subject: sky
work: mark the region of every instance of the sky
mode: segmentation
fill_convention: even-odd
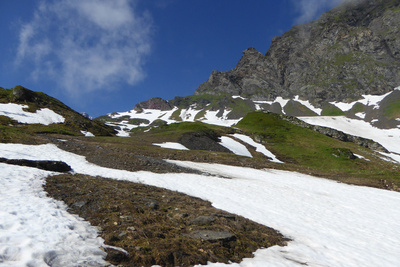
[[[155,97],[159,97],[170,100],[177,96],[185,96],[192,95],[199,85],[207,80],[213,70],[227,71],[235,67],[245,49],[253,47],[262,53],[266,52],[273,37],[281,35],[294,25],[308,22],[317,18],[324,12],[339,4],[343,0],[282,0],[278,1],[250,0],[54,0],[0,0],[0,87],[9,88],[20,85],[32,90],[43,92],[58,99],[79,112],[85,112],[94,117],[110,113],[130,110],[139,102]]]

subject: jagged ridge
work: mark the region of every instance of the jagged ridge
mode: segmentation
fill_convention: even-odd
[[[257,100],[274,100],[279,96],[287,98],[291,98],[298,94],[302,98],[318,104],[328,101],[347,101],[359,99],[363,94],[383,94],[400,85],[400,12],[400,1],[380,1],[363,0],[347,2],[332,10],[322,15],[320,19],[307,24],[295,26],[281,36],[273,39],[269,50],[264,55],[252,48],[245,50],[241,59],[235,68],[226,72],[213,71],[207,81],[199,86],[195,95],[227,93]]]

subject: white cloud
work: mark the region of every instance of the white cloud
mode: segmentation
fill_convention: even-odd
[[[309,21],[317,19],[323,12],[332,8],[344,1],[342,0],[296,0],[294,1],[293,1],[295,6],[299,13],[299,15],[295,20],[295,24],[301,24],[309,22]]]
[[[78,96],[84,93],[102,90],[112,90],[114,84],[121,82],[133,85],[144,78],[143,66],[145,57],[150,53],[151,45],[152,20],[148,13],[137,14],[133,1],[125,0],[44,0],[36,9],[32,20],[21,27],[19,34],[19,43],[16,60],[17,64],[28,62],[33,64],[31,76],[37,79],[49,79],[57,82],[59,86],[72,95]]]

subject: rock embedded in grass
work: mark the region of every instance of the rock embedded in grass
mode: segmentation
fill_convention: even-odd
[[[184,235],[186,236],[197,239],[201,239],[207,241],[213,242],[220,241],[224,241],[224,242],[228,241],[232,241],[236,239],[235,235],[234,235],[227,231],[217,231],[203,230],[199,230],[197,231],[193,231]]]

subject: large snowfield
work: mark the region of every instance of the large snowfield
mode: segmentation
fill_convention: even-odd
[[[100,167],[87,162],[84,157],[60,150],[53,144],[34,146],[18,144],[0,144],[0,156],[12,159],[61,160],[70,165],[75,173],[79,173],[147,184],[174,190],[211,201],[215,207],[243,216],[276,229],[293,240],[285,247],[275,246],[271,248],[256,250],[254,258],[245,259],[239,264],[210,263],[211,266],[355,266],[400,266],[400,193],[372,188],[348,185],[293,172],[274,170],[259,170],[214,164],[172,161],[177,164],[217,175],[217,176],[189,174],[157,174],[149,172],[131,172]],[[104,241],[97,237],[96,228],[77,217],[66,213],[66,205],[47,197],[41,186],[45,183],[45,178],[53,173],[32,168],[0,164],[0,266],[96,266],[106,264],[103,260],[104,253],[100,248]]]

